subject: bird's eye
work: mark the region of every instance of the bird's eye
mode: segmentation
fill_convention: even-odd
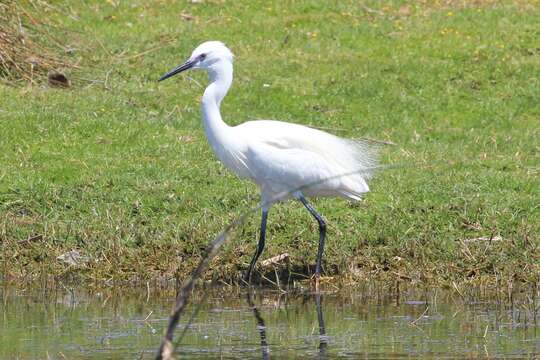
[[[206,54],[204,53],[199,55],[200,60],[204,60],[206,58]]]

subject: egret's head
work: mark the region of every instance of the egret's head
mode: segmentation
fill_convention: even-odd
[[[164,80],[183,71],[190,69],[200,69],[211,70],[219,66],[225,62],[233,63],[233,54],[221,41],[207,41],[198,46],[187,61],[181,65],[173,69],[161,77],[159,81]]]

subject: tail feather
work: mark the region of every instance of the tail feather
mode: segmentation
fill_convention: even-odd
[[[359,175],[366,180],[372,179],[376,169],[375,169],[379,162],[380,150],[380,145],[374,141],[363,139],[353,139],[348,141],[352,151],[355,168],[353,171],[358,170]]]

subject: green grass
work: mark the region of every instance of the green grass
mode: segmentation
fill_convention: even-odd
[[[73,276],[94,280],[184,277],[201,257],[205,244],[235,217],[259,201],[256,186],[234,177],[219,164],[206,143],[199,113],[199,101],[206,79],[203,73],[193,73],[157,84],[161,74],[183,61],[200,42],[214,38],[226,42],[235,54],[235,82],[221,109],[229,125],[264,117],[331,129],[345,137],[368,137],[397,143],[384,150],[383,163],[411,165],[382,172],[372,181],[372,191],[360,205],[335,199],[315,200],[314,205],[329,221],[325,262],[329,273],[352,274],[356,278],[385,276],[448,284],[455,282],[497,283],[513,281],[538,282],[540,278],[540,57],[537,1],[456,3],[384,1],[352,2],[296,1],[274,3],[263,1],[143,2],[95,1],[88,5],[57,1],[46,15],[65,30],[53,29],[73,52],[61,54],[80,67],[66,70],[74,85],[68,90],[3,82],[0,86],[0,213],[1,267],[4,277]],[[313,264],[317,245],[317,225],[298,203],[289,203],[271,208],[265,258],[288,251],[295,268]],[[259,216],[253,216],[236,238],[224,246],[207,277],[238,280],[239,271],[246,268],[256,244]],[[75,248],[93,259],[83,268],[70,268],[56,260],[56,256]],[[483,236],[500,236],[501,241],[465,241]],[[20,242],[36,234],[44,237],[28,243]]]

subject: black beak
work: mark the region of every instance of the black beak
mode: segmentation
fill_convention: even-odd
[[[189,69],[193,67],[196,63],[196,61],[188,60],[183,64],[173,69],[162,76],[158,81],[162,81],[179,73]]]

